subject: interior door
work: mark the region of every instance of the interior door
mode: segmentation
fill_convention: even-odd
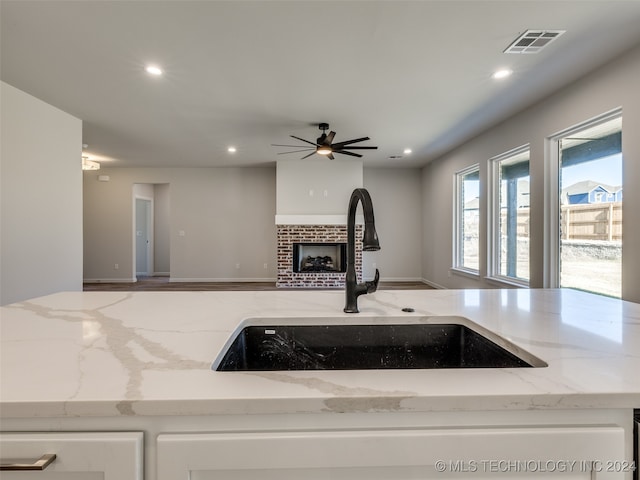
[[[152,203],[150,199],[136,198],[135,204],[136,206],[135,231],[136,237],[136,276],[150,276],[153,272],[151,256],[152,222]]]

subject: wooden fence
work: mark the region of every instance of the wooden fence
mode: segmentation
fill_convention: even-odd
[[[561,238],[564,240],[589,240],[622,241],[622,202],[610,202],[612,203],[577,205],[566,205],[561,207]]]
[[[585,240],[622,241],[622,202],[611,202],[611,203],[577,205],[562,205],[561,210],[561,240]],[[517,237],[529,237],[529,208],[519,208],[518,212],[517,225]],[[503,235],[506,234],[505,229],[506,212],[503,212],[502,224],[503,228]]]

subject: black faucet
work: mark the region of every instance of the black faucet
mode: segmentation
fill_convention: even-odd
[[[357,207],[359,200],[362,204],[365,222],[363,238],[363,251],[375,251],[380,250],[380,247],[375,227],[373,208],[371,198],[367,190],[363,188],[358,188],[353,191],[351,196],[348,209],[347,230],[347,266],[345,279],[346,287],[346,305],[343,312],[350,313],[358,313],[357,299],[359,295],[376,292],[379,279],[379,272],[377,268],[376,270],[374,281],[368,281],[364,283],[358,284],[355,266],[355,219]]]

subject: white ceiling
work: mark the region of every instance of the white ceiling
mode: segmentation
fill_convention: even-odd
[[[417,167],[640,43],[640,1],[505,1],[152,1],[49,1],[1,0],[1,72],[2,80],[84,120],[83,141],[89,145],[84,153],[108,166],[242,166],[272,164],[279,159],[297,159],[305,154],[277,155],[286,150],[270,144],[298,144],[289,134],[315,141],[318,122],[328,122],[337,133],[334,142],[368,135],[372,140],[359,145],[378,145],[378,150],[364,151],[364,166]],[[537,55],[508,55],[501,52],[527,28],[568,31]],[[515,71],[512,77],[499,82],[489,78],[494,69],[507,66]],[[165,69],[163,77],[150,77],[143,69],[150,62]],[[389,160],[409,146],[414,153]],[[237,146],[236,154],[226,152],[229,145]]]

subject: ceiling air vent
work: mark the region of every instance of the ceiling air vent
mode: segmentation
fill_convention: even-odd
[[[565,32],[565,30],[528,30],[522,34],[504,50],[504,53],[523,54],[534,54],[539,52],[550,43]]]

